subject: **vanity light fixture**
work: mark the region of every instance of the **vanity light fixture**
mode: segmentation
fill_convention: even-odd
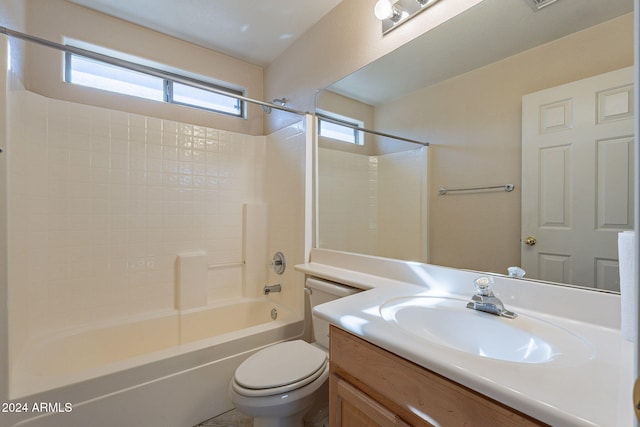
[[[388,19],[394,22],[397,22],[401,19],[402,13],[401,9],[395,6],[394,2],[390,0],[378,0],[374,7],[374,14],[379,20],[383,20]]]
[[[378,0],[374,7],[374,13],[377,18],[382,21],[382,31],[383,35],[396,28],[405,22],[412,18],[438,1],[439,0]]]

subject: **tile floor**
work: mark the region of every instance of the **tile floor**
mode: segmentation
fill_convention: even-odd
[[[246,415],[235,409],[203,422],[193,427],[253,427],[253,418]],[[319,411],[317,417],[319,419],[314,422],[305,420],[304,427],[328,427],[328,407],[327,409]]]
[[[208,420],[201,423],[194,427],[253,427],[253,418],[250,417],[243,414],[239,411],[235,409]]]

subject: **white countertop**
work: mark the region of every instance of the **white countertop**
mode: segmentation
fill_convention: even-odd
[[[361,288],[366,291],[315,307],[313,314],[372,343],[553,426],[632,426],[634,416],[631,396],[633,383],[633,343],[623,340],[619,327],[612,327],[610,318],[591,317],[589,312],[612,304],[611,296],[590,291],[585,295],[583,290],[550,288],[531,282],[516,282],[518,298],[509,298],[510,280],[501,284],[501,297],[508,309],[522,315],[549,321],[586,339],[594,347],[590,357],[569,363],[566,359],[537,364],[509,362],[473,355],[447,346],[429,343],[383,319],[379,309],[381,304],[393,298],[417,296],[450,296],[467,300],[473,293],[472,278],[478,274],[422,264],[415,278],[396,274],[374,275],[363,272],[361,266],[353,270],[339,266],[313,262],[295,267],[304,273]],[[571,317],[550,310],[546,312],[532,309],[525,304],[528,297],[538,300],[545,297],[547,292],[568,294],[565,304]],[[448,274],[455,278],[454,282],[466,282],[461,288],[441,286]],[[576,307],[566,303],[574,300],[584,307]],[[581,317],[574,314],[586,311]],[[466,295],[459,289],[468,289]],[[435,276],[441,278],[436,284]]]

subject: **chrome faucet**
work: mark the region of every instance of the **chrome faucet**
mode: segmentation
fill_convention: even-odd
[[[281,292],[281,285],[279,284],[274,284],[276,285],[264,286],[263,290],[263,294],[266,295],[268,295],[273,292]]]
[[[478,278],[473,282],[477,292],[468,303],[466,307],[472,309],[485,312],[507,318],[512,319],[516,318],[517,314],[506,309],[500,299],[494,295],[491,289],[493,282],[492,278],[484,276]]]

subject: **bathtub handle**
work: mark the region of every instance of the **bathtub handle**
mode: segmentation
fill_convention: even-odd
[[[271,265],[274,270],[275,273],[280,275],[284,273],[286,266],[285,257],[283,253],[279,251],[274,254],[271,264]]]

